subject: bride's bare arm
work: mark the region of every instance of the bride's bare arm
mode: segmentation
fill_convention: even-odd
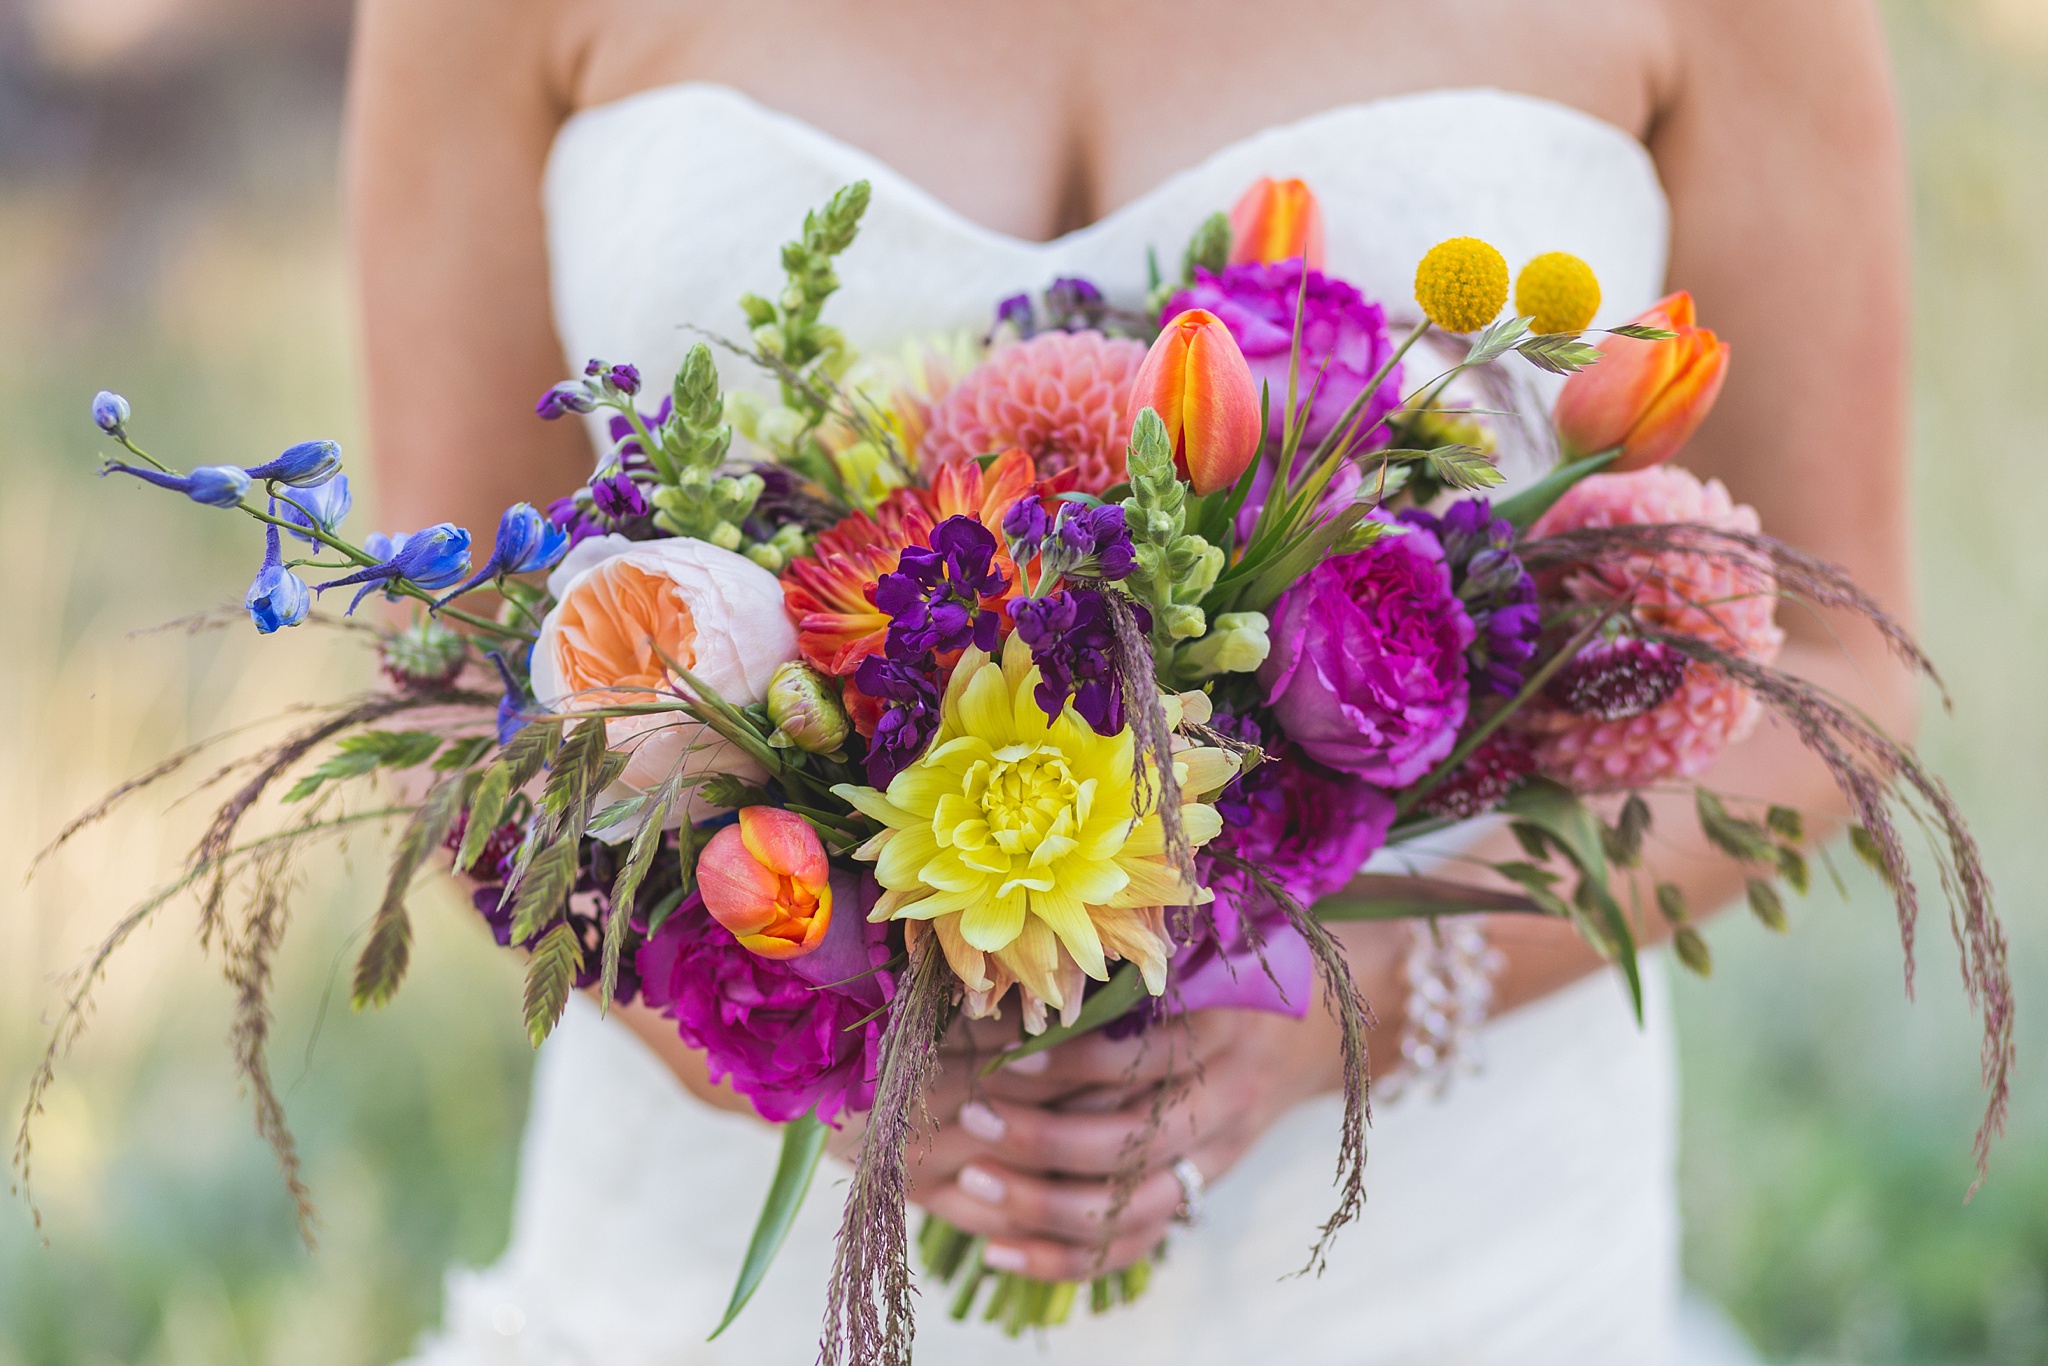
[[[360,291],[363,372],[381,526],[399,532],[447,519],[475,531],[481,560],[500,511],[519,499],[544,504],[581,480],[592,458],[586,435],[576,423],[544,423],[533,417],[533,403],[548,386],[566,376],[551,319],[540,184],[550,142],[563,117],[553,3],[481,4],[471,0],[365,0],[359,5],[347,118],[346,199]]]

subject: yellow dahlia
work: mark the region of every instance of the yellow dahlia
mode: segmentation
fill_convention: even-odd
[[[969,995],[970,1014],[991,1014],[1013,981],[1022,985],[1026,1027],[1042,1030],[1048,1006],[1070,1019],[1080,1007],[1085,977],[1105,981],[1113,957],[1138,963],[1150,992],[1163,992],[1172,945],[1163,908],[1209,900],[1206,890],[1190,885],[1168,861],[1156,797],[1141,798],[1133,769],[1135,742],[1129,729],[1103,738],[1070,707],[1050,722],[1033,695],[1040,677],[1025,646],[1013,635],[999,662],[977,650],[967,650],[949,681],[939,729],[925,755],[891,782],[886,792],[843,784],[834,791],[886,828],[856,853],[874,861],[882,892],[870,919],[929,923]],[[1218,812],[1200,799],[1220,789],[1235,772],[1236,759],[1219,749],[1191,745],[1176,752],[1172,760],[1181,791],[1180,823],[1191,845],[1203,844],[1221,831]],[[1178,704],[1168,697],[1169,720],[1177,721]]]

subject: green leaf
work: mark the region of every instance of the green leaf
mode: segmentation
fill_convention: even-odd
[[[517,888],[510,936],[514,944],[525,943],[559,915],[577,878],[579,841],[573,833],[554,841],[536,852]]]
[[[1650,807],[1640,794],[1630,793],[1613,827],[1603,829],[1603,847],[1611,863],[1620,868],[1634,868],[1639,864],[1643,840],[1651,825],[1652,817]]]
[[[1540,863],[1548,860],[1551,852],[1551,845],[1548,837],[1542,827],[1525,822],[1515,822],[1510,824],[1510,832],[1530,860]]]
[[[445,772],[466,770],[482,760],[496,745],[495,737],[488,735],[480,735],[453,742],[434,762],[434,769]]]
[[[1804,843],[1805,837],[1802,813],[1798,809],[1780,805],[1773,805],[1768,810],[1765,823],[1769,830],[1781,838],[1794,844]]]
[[[814,1177],[831,1130],[813,1115],[805,1115],[784,1125],[780,1157],[764,1205],[753,1231],[728,1308],[709,1340],[715,1340],[737,1318],[762,1282],[795,1220]]]
[[[300,801],[311,795],[327,782],[360,776],[381,767],[404,770],[425,763],[441,745],[443,737],[427,732],[395,732],[371,731],[346,737],[338,741],[337,752],[300,780],[281,798],[285,803]]]
[[[1551,779],[1537,778],[1517,789],[1501,803],[1501,810],[1542,829],[1583,874],[1605,885],[1607,868],[1601,821],[1579,795]]]
[[[1558,875],[1532,863],[1516,861],[1503,861],[1490,865],[1497,873],[1522,887],[1532,900],[1547,913],[1562,919],[1578,920],[1572,907],[1551,890],[1560,879]]]
[[[1626,915],[1604,883],[1589,876],[1581,879],[1575,891],[1574,904],[1590,918],[1597,934],[1594,943],[1605,946],[1622,971],[1639,1027],[1645,1022],[1641,973],[1633,932]]]
[[[368,940],[357,961],[351,992],[352,1007],[357,1010],[385,1004],[395,993],[409,965],[412,931],[404,900],[417,870],[445,839],[461,809],[468,782],[464,777],[449,777],[433,788],[409,821],[395,850],[384,896],[374,918]]]
[[[1494,505],[1494,516],[1507,519],[1521,533],[1526,534],[1539,518],[1567,492],[1585,478],[1601,471],[1618,459],[1621,452],[1618,448],[1557,467],[1522,491]]]
[[[1668,330],[1648,325],[1631,323],[1605,330],[1611,335],[1653,341],[1670,340],[1675,338],[1677,334]]]
[[[1473,447],[1456,444],[1432,449],[1428,453],[1429,468],[1436,478],[1448,487],[1462,491],[1475,491],[1502,484],[1505,478],[1485,453]]]
[[[1758,920],[1775,933],[1785,933],[1790,927],[1784,912],[1782,901],[1775,887],[1768,880],[1753,878],[1748,880],[1746,889],[1749,908]]]
[[[570,925],[564,922],[554,926],[535,948],[529,962],[523,1000],[524,1019],[532,1046],[538,1048],[560,1020],[582,960],[582,947]]]
[[[1667,882],[1656,885],[1655,897],[1659,910],[1667,922],[1675,926],[1685,926],[1689,921],[1689,913],[1682,890],[1677,884]]]
[[[499,824],[511,794],[511,774],[507,765],[500,761],[486,769],[477,784],[475,794],[470,804],[469,819],[454,865],[456,872],[466,872],[474,865]]]
[[[1522,317],[1510,317],[1497,320],[1484,329],[1474,340],[1461,366],[1467,368],[1490,363],[1518,345],[1529,333],[1529,319]]]
[[[1673,948],[1682,965],[1702,978],[1711,978],[1713,968],[1711,953],[1703,937],[1690,926],[1680,926],[1673,935]]]
[[[650,937],[659,930],[680,905],[686,894],[686,890],[679,886],[662,899],[649,914],[647,920],[648,926],[647,933]]]
[[[1744,863],[1776,863],[1776,848],[1764,826],[1756,821],[1736,818],[1730,814],[1718,796],[1704,787],[1695,788],[1698,819],[1703,833],[1709,841],[1731,858]]]
[[[1000,1053],[981,1068],[981,1074],[985,1076],[1018,1059],[1039,1052],[1090,1032],[1123,1016],[1147,994],[1141,973],[1135,964],[1125,963],[1110,979],[1106,985],[1087,998],[1073,1024],[1053,1026],[1013,1048]]]
[[[1575,334],[1541,334],[1524,339],[1516,348],[1524,357],[1539,368],[1554,374],[1570,374],[1598,363],[1603,356],[1598,348],[1579,339]]]

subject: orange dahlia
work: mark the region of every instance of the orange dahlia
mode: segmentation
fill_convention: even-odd
[[[863,658],[882,649],[890,618],[873,604],[875,586],[882,576],[895,571],[903,548],[929,546],[933,528],[955,515],[969,515],[997,534],[996,566],[1008,584],[1003,593],[984,601],[996,608],[1016,592],[1019,575],[999,533],[1003,515],[1018,499],[1033,491],[1055,492],[1073,485],[1072,474],[1053,480],[1037,480],[1029,454],[1012,448],[984,469],[974,459],[950,459],[936,468],[929,488],[905,487],[888,494],[872,514],[855,512],[815,538],[810,552],[792,562],[782,576],[786,610],[799,631],[799,649],[804,659],[834,677],[851,676]]]

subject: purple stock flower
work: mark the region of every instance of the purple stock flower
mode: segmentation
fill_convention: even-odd
[[[593,478],[590,483],[593,504],[598,511],[615,523],[630,518],[648,515],[651,509],[636,481],[622,470],[609,475]]]
[[[536,405],[536,414],[544,420],[555,420],[572,413],[585,414],[595,410],[596,401],[583,384],[572,382],[564,382],[553,386],[544,393]]]
[[[1035,315],[1030,296],[1026,293],[1019,293],[1005,298],[998,303],[995,314],[995,327],[999,329],[1006,325],[1013,327],[1021,337],[1030,337],[1036,330]]]
[[[1109,736],[1125,729],[1123,685],[1115,666],[1116,634],[1101,590],[1084,588],[1056,592],[1041,598],[1021,597],[1012,601],[1009,609],[1019,637],[1030,647],[1041,677],[1033,695],[1048,717],[1057,720],[1071,695],[1075,710],[1098,734]],[[1150,630],[1142,608],[1134,608],[1141,616],[1141,629]]]
[[[881,789],[920,756],[938,727],[941,715],[941,693],[930,658],[907,663],[874,653],[864,658],[853,676],[856,689],[882,707],[867,749],[866,766],[870,784]]]
[[[1128,576],[1135,567],[1135,555],[1123,507],[1113,504],[1100,504],[1085,507],[1069,502],[1061,507],[1056,528],[1070,572],[1086,572],[1091,568],[1103,579],[1117,580]]]
[[[1361,551],[1325,560],[1287,590],[1273,607],[1272,651],[1257,677],[1285,734],[1314,760],[1384,787],[1400,788],[1414,781],[1451,750],[1470,703],[1464,656],[1477,635],[1471,618],[1456,597],[1441,546],[1434,535],[1420,527],[1384,537]]]
[[[1038,552],[1050,529],[1051,521],[1038,494],[1032,493],[1019,498],[1004,515],[1002,522],[1003,534],[1010,543],[1013,559],[1020,565]]]
[[[872,879],[834,872],[834,913],[823,944],[812,954],[789,960],[766,959],[747,950],[709,915],[696,893],[685,899],[638,951],[642,999],[674,1020],[683,1040],[706,1053],[713,1082],[727,1079],[769,1121],[784,1122],[812,1113],[827,1123],[872,1105],[886,1015],[879,1011],[894,997],[894,977],[880,969],[890,958],[886,925],[869,925],[866,914],[876,895]]]
[[[1049,328],[1067,331],[1076,331],[1099,328],[1108,312],[1108,304],[1101,290],[1087,279],[1078,277],[1056,278],[1046,291],[1044,298]]]
[[[641,387],[642,381],[640,373],[636,367],[630,364],[619,364],[611,367],[607,376],[609,383],[623,394],[630,397],[638,393]]]
[[[1513,523],[1493,516],[1489,500],[1475,498],[1456,501],[1440,516],[1414,508],[1398,514],[1402,522],[1435,534],[1444,551],[1456,591],[1473,620],[1477,635],[1467,654],[1472,682],[1506,697],[1520,690],[1536,651],[1541,629],[1541,613],[1535,584],[1514,552],[1517,536]]]
[[[975,645],[991,653],[999,642],[1000,614],[982,607],[982,599],[1002,593],[1008,581],[993,563],[996,546],[994,535],[971,516],[955,515],[940,522],[931,535],[931,547],[907,547],[900,552],[897,570],[878,579],[873,599],[877,607],[892,618],[885,645],[887,656],[903,663]]]
[[[567,533],[571,548],[590,536],[607,534],[609,528],[591,504],[572,496],[554,500],[548,507],[548,518],[554,525]]]
[[[1382,308],[1348,284],[1310,269],[1303,315],[1299,394],[1304,397],[1316,386],[1303,442],[1311,449],[1325,437],[1393,352]],[[1174,294],[1161,314],[1167,318],[1190,308],[1205,308],[1221,319],[1238,343],[1254,375],[1270,391],[1269,440],[1282,438],[1297,301],[1301,299],[1303,262],[1296,257],[1269,265],[1250,263],[1229,267],[1219,275],[1198,267],[1195,284]],[[1401,370],[1397,365],[1362,409],[1358,432],[1369,435],[1399,402]]]

